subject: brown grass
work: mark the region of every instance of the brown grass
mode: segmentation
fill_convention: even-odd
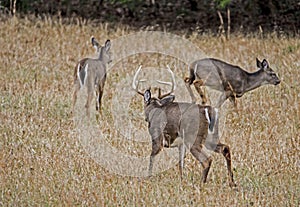
[[[255,57],[267,58],[273,69],[278,72],[283,82],[278,86],[265,86],[247,94],[238,101],[238,113],[229,110],[226,115],[227,119],[226,128],[221,139],[231,147],[235,179],[238,185],[238,191],[228,188],[225,161],[220,155],[215,155],[208,183],[204,185],[200,184],[201,166],[188,154],[183,183],[180,179],[177,167],[172,168],[149,179],[115,175],[106,170],[87,154],[80,144],[71,113],[71,102],[73,82],[73,68],[79,59],[88,56],[95,56],[88,39],[93,35],[103,43],[108,37],[112,40],[133,31],[124,28],[108,29],[106,25],[91,27],[89,23],[65,25],[51,19],[43,20],[10,19],[0,22],[1,67],[0,86],[1,99],[0,112],[0,205],[14,206],[25,205],[65,205],[136,206],[189,206],[299,206],[300,194],[300,163],[299,159],[300,151],[300,83],[300,43],[299,39],[269,37],[265,39],[240,36],[232,36],[231,40],[224,43],[219,39],[211,36],[192,36],[188,39],[210,56],[219,58],[240,66],[250,71],[255,70]],[[102,130],[114,138],[108,140],[120,150],[126,150],[134,155],[150,155],[150,138],[147,132],[141,134],[147,142],[137,143],[120,138],[111,125],[112,120],[109,109],[114,91],[119,89],[118,83],[125,75],[132,75],[140,60],[133,56],[118,72],[114,71],[108,74],[108,80],[105,90],[102,123]],[[135,96],[131,104],[140,118],[132,117],[138,127],[146,131],[146,124],[142,115],[142,98]]]

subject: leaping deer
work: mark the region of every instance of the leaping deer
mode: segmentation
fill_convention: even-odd
[[[136,92],[144,97],[144,110],[149,132],[151,136],[152,144],[152,150],[150,158],[149,170],[149,174],[151,177],[154,160],[157,154],[161,151],[163,147],[178,147],[179,153],[179,167],[181,179],[184,165],[184,158],[187,150],[191,152],[194,157],[200,162],[204,169],[202,173],[202,182],[206,183],[209,170],[212,162],[212,158],[208,151],[208,150],[223,154],[227,162],[229,184],[231,187],[235,186],[233,178],[233,173],[231,167],[231,156],[229,146],[221,143],[218,138],[218,123],[217,110],[210,106],[202,106],[194,103],[174,102],[175,95],[171,95],[175,87],[175,81],[173,73],[168,66],[168,71],[171,73],[172,77],[171,91],[158,98],[151,97],[151,92],[149,88],[145,92],[141,92],[138,88],[139,83],[143,81],[137,79],[137,78],[142,66],[140,66],[134,76],[132,86]]]
[[[104,87],[106,79],[106,65],[111,62],[111,57],[110,50],[111,44],[110,39],[106,41],[104,46],[101,46],[94,37],[91,37],[91,42],[93,46],[99,54],[98,59],[85,58],[79,61],[75,68],[74,75],[74,82],[73,105],[73,113],[74,109],[77,99],[77,95],[79,90],[83,87],[87,87],[87,93],[88,95],[86,104],[85,104],[87,116],[90,117],[90,107],[95,91],[96,93],[96,111],[99,111],[101,114],[101,101]]]
[[[202,104],[207,104],[207,98],[204,93],[201,89],[201,86],[208,86],[219,91],[224,92],[218,101],[217,106],[215,107],[219,107],[229,98],[234,104],[236,108],[236,98],[242,97],[246,92],[250,91],[259,87],[263,85],[269,84],[276,85],[280,83],[280,80],[274,71],[269,67],[269,63],[264,59],[261,63],[256,57],[257,66],[259,70],[253,73],[250,73],[237,66],[232,65],[220,60],[211,58],[206,58],[193,62],[189,67],[190,73],[189,77],[186,77],[185,80],[186,86],[194,104],[196,99],[190,86],[193,83],[202,100]]]

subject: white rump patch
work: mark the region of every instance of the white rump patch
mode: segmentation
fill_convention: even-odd
[[[88,65],[87,63],[85,67],[81,72],[80,70],[80,66],[81,66],[79,63],[77,74],[80,84],[81,89],[84,85],[85,85],[88,74]],[[83,81],[82,79],[83,77]]]
[[[209,124],[211,123],[211,122],[209,115],[208,110],[209,109],[205,108],[205,116]]]
[[[84,80],[82,84],[85,85],[88,74],[88,65],[87,63],[84,69],[85,75],[84,76]]]
[[[80,85],[81,88],[82,86],[81,79],[80,76],[80,72],[79,74],[80,70],[80,66],[81,66],[79,62],[78,64],[77,71],[77,75]]]
[[[197,77],[197,68],[198,64],[196,64],[194,70],[195,80]]]

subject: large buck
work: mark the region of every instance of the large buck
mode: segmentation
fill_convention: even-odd
[[[229,183],[231,187],[235,186],[231,164],[231,156],[229,146],[221,143],[218,138],[218,123],[217,110],[210,106],[202,106],[194,103],[174,102],[175,95],[171,95],[175,87],[175,81],[173,73],[168,67],[168,69],[172,76],[172,87],[171,91],[157,98],[151,97],[151,93],[150,89],[143,92],[138,89],[139,84],[143,80],[137,80],[138,75],[142,67],[140,66],[133,79],[132,85],[135,91],[144,97],[144,110],[148,127],[152,142],[152,150],[150,158],[149,171],[149,175],[151,177],[154,160],[157,154],[161,151],[163,147],[178,147],[179,153],[179,167],[181,179],[184,165],[184,159],[186,151],[190,151],[195,158],[200,162],[203,167],[202,178],[202,182],[206,183],[208,173],[212,162],[212,158],[209,151],[220,153],[226,158],[228,171]]]
[[[190,76],[185,78],[185,83],[194,104],[196,99],[190,86],[193,83],[202,100],[202,104],[207,104],[207,98],[200,86],[207,86],[219,91],[223,92],[223,93],[217,103],[216,107],[220,107],[229,97],[234,104],[236,108],[236,98],[243,96],[247,92],[257,88],[263,85],[269,84],[276,85],[280,83],[280,80],[274,71],[270,68],[268,62],[264,59],[261,63],[256,57],[257,66],[259,69],[257,72],[250,73],[237,66],[232,65],[217,59],[210,58],[206,58],[193,62],[190,66]]]
[[[111,57],[110,50],[111,44],[110,39],[106,41],[104,46],[101,46],[94,37],[91,37],[91,42],[93,46],[99,54],[99,57],[96,59],[89,58],[85,58],[79,61],[75,68],[74,75],[74,82],[73,105],[73,113],[77,98],[77,94],[82,87],[87,87],[87,101],[85,105],[86,109],[87,116],[90,117],[90,106],[95,93],[96,93],[96,111],[101,112],[101,101],[104,87],[106,79],[106,65],[111,62]]]

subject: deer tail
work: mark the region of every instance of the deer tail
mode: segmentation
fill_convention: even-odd
[[[218,109],[216,108],[212,108],[206,107],[205,110],[205,115],[207,120],[209,124],[208,128],[211,133],[213,132],[216,124],[216,122],[218,118]]]
[[[88,64],[87,64],[84,66],[80,64],[78,64],[77,73],[78,78],[80,83],[80,87],[84,86],[88,75],[87,70],[88,72]]]

